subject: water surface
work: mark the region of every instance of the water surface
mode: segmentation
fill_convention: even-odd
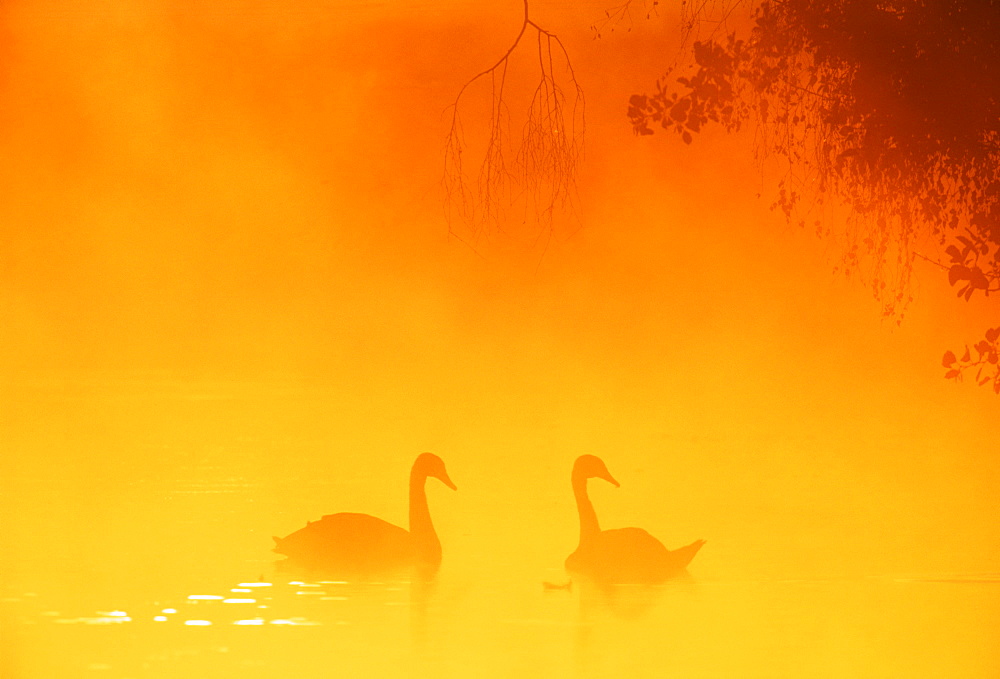
[[[106,382],[24,385],[10,404],[21,417],[11,440],[2,504],[6,537],[1,551],[5,576],[0,587],[4,676],[25,679],[57,677],[445,677],[574,676],[793,677],[986,677],[1000,674],[994,631],[1000,628],[1000,575],[988,572],[874,572],[886,560],[848,564],[809,562],[783,551],[796,538],[806,554],[818,548],[809,541],[840,541],[835,531],[812,537],[796,522],[770,525],[751,536],[718,534],[720,521],[690,516],[651,507],[634,518],[673,546],[699,536],[710,540],[684,576],[660,586],[602,586],[578,580],[568,589],[550,588],[571,582],[560,565],[575,544],[575,514],[568,484],[568,452],[526,466],[524,459],[510,462],[511,478],[497,478],[502,464],[459,449],[441,452],[460,491],[453,493],[431,480],[428,499],[445,551],[444,565],[433,582],[300,579],[276,569],[270,538],[335,510],[366,511],[405,526],[409,451],[329,454],[322,441],[336,438],[312,418],[332,404],[329,390],[271,382],[254,385]],[[618,462],[622,490],[592,484],[592,496],[607,528],[617,524],[623,496],[638,494],[647,475]],[[756,542],[756,552],[739,548]]]

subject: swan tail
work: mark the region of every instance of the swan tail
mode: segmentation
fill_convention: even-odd
[[[283,539],[276,536],[271,536],[275,544],[274,548],[272,550],[273,552],[281,554],[283,553],[282,549],[282,545]]]
[[[690,544],[673,551],[670,554],[676,559],[676,563],[679,568],[683,568],[687,566],[705,543],[705,540],[696,540]]]

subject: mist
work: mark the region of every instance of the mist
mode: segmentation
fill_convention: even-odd
[[[578,527],[568,476],[576,456],[600,455],[622,486],[590,485],[602,526],[640,525],[671,547],[708,539],[690,570],[706,580],[994,572],[998,561],[996,399],[941,379],[939,354],[979,329],[935,276],[918,274],[916,301],[901,326],[883,322],[864,287],[833,273],[835,246],[769,211],[766,179],[746,139],[709,131],[691,146],[669,136],[635,137],[624,114],[629,96],[660,76],[678,47],[671,14],[595,40],[585,29],[600,3],[539,5],[535,19],[563,36],[586,97],[586,143],[575,215],[562,217],[546,248],[521,247],[516,239],[475,248],[449,235],[441,188],[447,112],[463,82],[496,59],[517,27],[519,4],[443,3],[416,6],[153,2],[83,8],[69,3],[11,2],[1,10],[0,211],[0,394],[4,543],[0,553],[12,587],[46,584],[64,597],[90,581],[86,602],[148,599],[151,586],[167,592],[269,565],[271,540],[331,511],[360,511],[403,522],[407,469],[418,452],[433,451],[444,459],[459,492],[427,487],[444,554],[443,571],[464,583],[518,576],[536,585],[574,549]]]

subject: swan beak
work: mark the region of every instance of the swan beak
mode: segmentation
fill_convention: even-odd
[[[599,477],[607,481],[616,487],[620,487],[620,484],[607,472],[604,473],[606,474]]]
[[[441,476],[438,476],[439,480],[451,489],[457,491],[457,487],[455,485],[448,476],[446,472],[443,471]]]

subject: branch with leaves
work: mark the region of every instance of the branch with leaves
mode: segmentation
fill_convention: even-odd
[[[951,351],[946,351],[941,364],[946,368],[945,378],[961,381],[964,375],[969,374],[976,368],[976,381],[979,386],[984,386],[992,382],[993,391],[1000,396],[1000,326],[986,330],[985,338],[973,346],[977,354],[977,358],[973,360],[970,348],[966,346],[964,353],[960,359]]]
[[[677,78],[669,71],[652,94],[633,94],[627,111],[636,135],[651,135],[657,127],[678,133],[687,144],[711,122],[733,131],[754,122],[758,160],[777,159],[781,173],[772,209],[780,209],[787,220],[814,227],[819,235],[843,241],[841,268],[847,274],[859,272],[887,317],[901,323],[909,302],[914,259],[921,256],[948,271],[949,282],[963,299],[1000,290],[1000,83],[987,68],[1000,50],[1000,7],[993,2],[974,5],[955,0],[926,3],[872,3],[865,0],[759,0],[753,9],[753,30],[739,40],[736,34],[693,43],[692,73]],[[824,219],[824,202],[833,197],[851,212],[845,223],[832,225]],[[951,260],[947,265],[917,252],[931,243]]]
[[[527,0],[523,0],[523,19],[519,32],[503,55],[491,66],[472,77],[462,86],[451,106],[452,116],[446,143],[444,178],[445,204],[450,233],[478,250],[480,242],[504,231],[511,208],[522,204],[525,211],[533,213],[536,230],[532,237],[551,236],[554,211],[570,202],[574,198],[578,165],[582,155],[585,124],[583,91],[577,81],[568,52],[559,37],[531,20]],[[511,55],[534,33],[538,79],[524,114],[524,122],[519,140],[513,139],[509,104]],[[468,149],[461,116],[463,96],[474,85],[485,83],[489,88],[489,107],[485,151],[474,175],[468,174],[465,155]]]
[[[949,285],[954,286],[958,283],[963,283],[958,292],[958,296],[969,300],[976,290],[981,290],[987,297],[992,292],[1000,291],[1000,265],[995,257],[985,272],[980,265],[980,258],[990,254],[991,247],[983,238],[970,231],[967,236],[958,236],[957,240],[964,246],[961,250],[955,245],[949,245],[945,252],[950,255],[951,263],[948,273]]]

